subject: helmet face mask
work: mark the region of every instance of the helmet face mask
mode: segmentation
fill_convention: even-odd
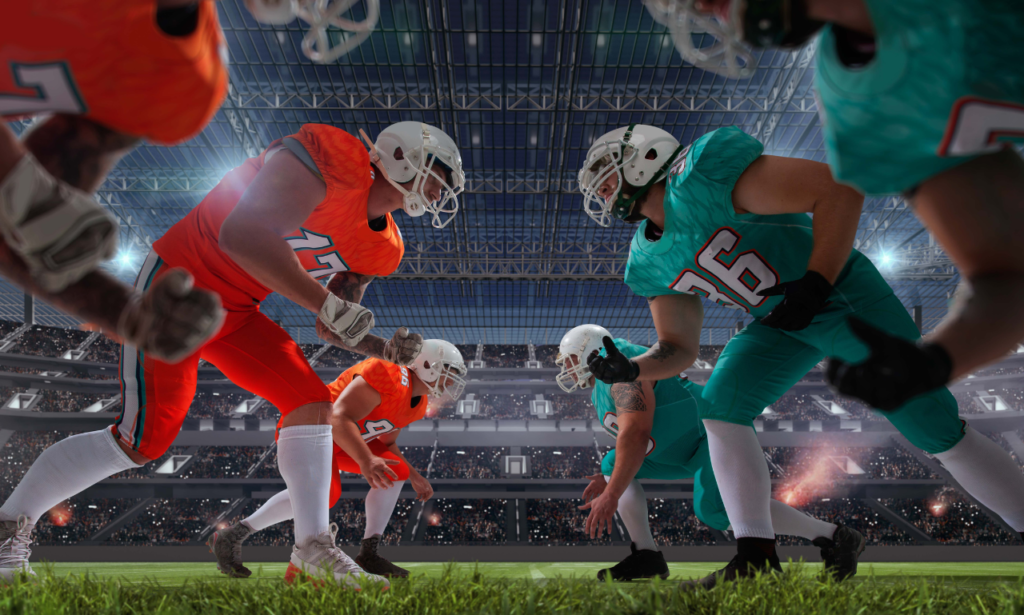
[[[643,0],[655,21],[667,26],[674,44],[684,61],[698,68],[732,78],[747,78],[753,75],[756,63],[749,46],[745,43],[740,26],[746,2],[742,0],[733,0],[729,4],[729,18],[725,19],[696,10],[696,0]],[[700,37],[706,33],[716,40],[711,46],[699,47],[694,45],[694,37]]]
[[[612,336],[606,329],[597,325],[588,324],[575,327],[565,334],[560,342],[556,363],[560,369],[555,379],[559,387],[568,394],[578,389],[590,388],[592,376],[587,362],[591,354],[598,352],[603,348],[603,338]]]
[[[440,129],[417,122],[400,122],[387,128],[379,134],[374,146],[386,178],[403,196],[403,209],[410,217],[418,217],[430,212],[432,218],[431,223],[434,228],[444,228],[453,220],[459,209],[458,195],[465,189],[465,176],[459,151],[453,140]],[[435,180],[440,186],[440,196],[434,202],[423,192],[429,180]],[[446,173],[437,173],[435,165],[443,168]]]
[[[436,399],[446,396],[455,402],[460,397],[464,391],[466,384],[465,376],[468,371],[460,352],[454,345],[443,340],[432,339],[425,340],[422,350],[415,360],[410,364],[410,368],[427,387],[429,396]]]
[[[602,227],[610,226],[612,217],[633,223],[643,218],[636,213],[642,200],[651,186],[663,179],[671,163],[681,149],[678,141],[668,132],[653,126],[634,124],[608,132],[596,139],[588,151],[584,164],[577,176],[579,188],[584,197],[584,212]],[[617,181],[610,195],[602,195],[602,189],[613,176]]]

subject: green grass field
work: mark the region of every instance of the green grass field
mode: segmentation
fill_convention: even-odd
[[[214,613],[403,613],[665,613],[865,613],[1024,613],[1024,563],[991,563],[863,564],[856,580],[841,584],[818,581],[818,565],[792,564],[783,575],[721,587],[711,592],[680,593],[676,581],[700,575],[721,566],[707,563],[673,563],[670,581],[612,585],[596,582],[594,575],[606,563],[496,563],[464,564],[404,563],[413,573],[412,579],[395,581],[390,592],[367,591],[356,593],[333,587],[317,589],[307,585],[288,587],[282,581],[285,563],[247,563],[255,574],[251,579],[230,579],[218,573],[213,563],[170,564],[166,563],[68,563],[36,566],[38,580],[0,587],[0,613],[123,614],[156,615]]]

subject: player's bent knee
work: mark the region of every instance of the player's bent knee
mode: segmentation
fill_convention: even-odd
[[[966,432],[966,422],[959,417],[957,403],[952,394],[946,388],[914,399],[909,404],[886,416],[890,421],[912,445],[932,455],[948,451],[960,442]]]
[[[169,446],[165,447],[163,451],[151,458],[133,449],[119,438],[113,436],[117,444],[126,455],[135,463],[139,465],[144,465],[157,458],[164,453]]]

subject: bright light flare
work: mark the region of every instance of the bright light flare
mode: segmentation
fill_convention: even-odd
[[[441,520],[441,515],[434,513],[429,518],[429,525],[436,526],[440,524]]]
[[[121,251],[117,257],[117,261],[121,269],[126,269],[131,268],[133,263],[133,257],[130,251]]]
[[[808,452],[804,462],[805,471],[801,474],[788,477],[786,481],[776,494],[776,498],[788,505],[798,507],[830,493],[835,469],[835,465],[829,457],[832,452],[824,449],[815,449]]]
[[[49,518],[50,522],[57,526],[62,527],[67,525],[72,520],[72,510],[65,504],[63,503],[56,506],[49,511]]]
[[[928,509],[931,515],[935,517],[939,517],[944,516],[948,509],[948,505],[940,499],[931,501],[927,505]]]
[[[881,267],[885,268],[889,268],[894,264],[894,260],[891,254],[887,252],[883,252],[880,257],[880,261]]]

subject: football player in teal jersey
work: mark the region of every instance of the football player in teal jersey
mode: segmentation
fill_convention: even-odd
[[[592,537],[599,537],[605,528],[610,535],[613,515],[618,512],[632,540],[630,555],[614,567],[598,571],[599,580],[629,581],[640,578],[668,578],[669,570],[663,554],[658,550],[651,531],[645,493],[639,479],[677,480],[693,478],[693,508],[698,520],[711,527],[723,531],[730,526],[709,459],[707,442],[697,409],[707,404],[701,397],[702,387],[692,382],[683,374],[655,382],[644,381],[609,385],[596,380],[589,371],[586,359],[590,354],[603,352],[603,339],[611,336],[607,330],[597,325],[581,325],[567,332],[560,342],[557,362],[561,370],[556,379],[560,387],[568,393],[578,389],[593,388],[591,398],[601,424],[616,441],[616,447],[604,455],[600,473],[587,477],[591,482],[584,492],[582,509],[590,511],[584,530]],[[774,498],[770,503],[773,529],[779,534],[802,536],[820,548],[825,571],[838,581],[855,575],[859,556],[865,548],[865,539],[859,532],[843,525],[819,521]],[[614,345],[625,355],[631,357],[643,354],[648,348],[615,338]]]
[[[827,377],[840,392],[857,397],[880,409],[895,408],[917,394],[938,388],[1008,354],[1024,337],[1024,251],[1018,248],[1024,233],[1024,162],[1005,142],[1024,138],[1024,65],[1019,58],[1024,32],[1024,1],[1008,0],[645,0],[654,17],[669,26],[682,58],[700,67],[735,77],[751,76],[755,64],[749,46],[793,48],[804,44],[819,32],[815,81],[828,160],[836,179],[869,195],[904,194],[930,233],[942,244],[970,285],[964,301],[925,342],[913,343],[864,325],[860,335],[872,350],[862,363],[831,360]],[[710,47],[695,49],[691,32],[708,31],[717,41]]]
[[[912,318],[868,259],[852,248],[862,196],[834,181],[826,165],[812,161],[762,155],[762,144],[734,126],[712,131],[683,148],[670,133],[652,126],[632,125],[596,138],[578,177],[586,212],[604,226],[614,218],[640,223],[631,244],[624,280],[635,293],[648,298],[659,341],[645,354],[628,358],[607,341],[608,355],[587,357],[590,371],[603,383],[664,380],[689,367],[698,354],[704,299],[748,312],[756,319],[728,342],[701,396],[709,404],[699,409],[723,501],[738,541],[739,557],[723,570],[701,581],[705,586],[773,567],[777,560],[769,506],[770,484],[767,466],[751,426],[754,419],[826,356],[857,364],[870,352],[859,336],[876,329],[911,345],[921,337]],[[972,495],[1019,531],[1024,530],[1024,474],[997,444],[967,427],[949,390],[940,388],[915,397],[885,416],[911,443],[935,456]]]

